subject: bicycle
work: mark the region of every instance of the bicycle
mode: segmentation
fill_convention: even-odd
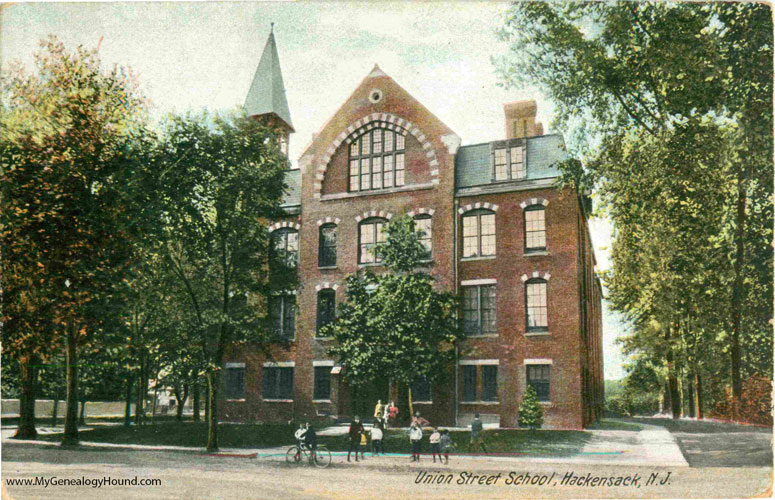
[[[332,460],[330,451],[323,445],[318,445],[314,451],[309,449],[306,445],[301,444],[297,444],[288,449],[286,453],[286,461],[291,464],[300,465],[302,462],[302,458],[307,458],[309,463],[313,463],[320,468],[325,468],[329,466]]]

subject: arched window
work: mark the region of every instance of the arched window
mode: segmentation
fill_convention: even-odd
[[[526,327],[528,332],[538,332],[547,331],[548,327],[547,288],[547,281],[540,278],[535,278],[526,281],[525,305],[526,311]]]
[[[526,252],[542,251],[546,249],[545,220],[545,209],[543,205],[530,205],[524,209],[525,247]]]
[[[380,218],[371,218],[363,221],[359,224],[359,264],[368,264],[381,263],[382,259],[377,256],[375,250],[377,246],[385,241],[385,235],[383,231],[384,226],[388,220]]]
[[[298,231],[291,228],[284,228],[273,231],[271,235],[270,260],[272,264],[286,267],[295,268],[298,261]]]
[[[337,264],[337,225],[330,223],[320,225],[319,232],[318,267],[335,267]]]
[[[469,211],[463,215],[463,257],[468,258],[486,256],[494,256],[496,252],[495,213],[489,210],[480,209]]]
[[[403,186],[405,182],[405,132],[389,130],[385,128],[375,128],[364,133],[350,143],[349,150],[350,180],[348,189],[352,192],[374,190]],[[377,126],[387,125],[381,123]]]
[[[432,220],[431,215],[425,214],[414,216],[414,227],[416,232],[421,233],[419,237],[420,243],[426,248],[427,252],[426,259],[429,260],[432,258]]]
[[[332,322],[335,318],[335,289],[327,288],[319,291],[317,295],[317,332],[320,333],[321,328]]]

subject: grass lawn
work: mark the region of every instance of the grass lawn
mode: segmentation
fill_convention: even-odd
[[[91,442],[102,442],[120,444],[164,445],[196,447],[204,447],[207,440],[207,428],[205,423],[184,422],[180,423],[166,421],[139,427],[101,426],[80,433],[81,440]],[[487,430],[482,433],[489,453],[515,453],[536,456],[565,456],[578,453],[592,435],[585,431],[522,430]],[[290,446],[294,443],[293,434],[296,428],[283,424],[220,424],[219,429],[219,446],[223,448],[256,448],[282,446]],[[406,431],[391,429],[386,432],[384,440],[385,451],[392,453],[410,453],[410,445]],[[333,451],[347,451],[350,444],[346,436],[319,436],[319,442]],[[457,431],[450,433],[457,446],[454,452],[467,452],[470,435],[468,431]],[[428,437],[430,433],[425,431],[423,443],[423,452],[429,452]],[[39,437],[46,440],[59,441],[62,437],[56,434]]]

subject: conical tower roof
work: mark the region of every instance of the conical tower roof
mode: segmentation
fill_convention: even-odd
[[[291,119],[281,72],[278,53],[272,28],[247,96],[244,107],[248,116],[274,114],[289,126],[290,131],[294,131]]]

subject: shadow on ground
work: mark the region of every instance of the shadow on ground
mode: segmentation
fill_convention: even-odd
[[[657,425],[667,428],[676,439],[684,456],[691,467],[772,467],[773,461],[771,428],[716,422],[660,418],[632,418],[625,421],[630,422]]]

